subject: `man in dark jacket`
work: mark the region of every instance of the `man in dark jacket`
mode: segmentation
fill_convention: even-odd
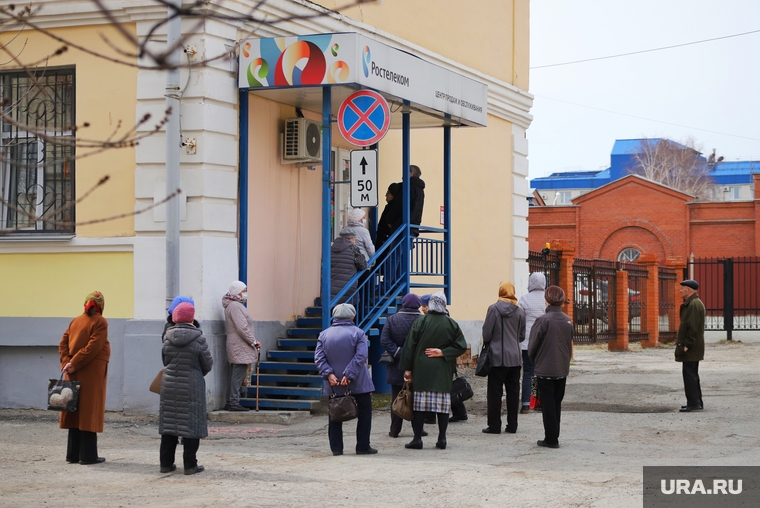
[[[409,293],[403,297],[401,310],[394,314],[390,315],[382,329],[380,340],[384,350],[393,355],[394,363],[387,366],[386,381],[392,388],[392,402],[396,399],[403,386],[403,378],[404,372],[398,367],[406,337],[414,322],[423,315],[420,311],[420,299],[417,295]],[[398,437],[402,427],[403,419],[391,411],[391,422],[389,436],[394,438]]]
[[[560,433],[561,403],[564,397],[565,389],[572,353],[572,341],[573,327],[569,317],[563,313],[561,308],[565,300],[564,290],[557,286],[549,286],[544,293],[548,306],[545,314],[536,319],[531,329],[528,348],[528,354],[535,367],[534,373],[542,400],[542,413],[545,436],[544,440],[537,441],[538,446],[553,448],[559,448],[558,438]]]
[[[378,251],[381,247],[396,230],[400,226],[403,219],[402,212],[402,183],[392,183],[388,188],[386,195],[386,204],[378,222],[375,247]]]
[[[425,192],[424,193],[425,183],[421,178],[421,171],[419,167],[415,165],[410,165],[410,224],[415,224],[420,225],[422,220],[424,206]],[[411,235],[415,236],[419,236],[419,230],[416,228],[411,228]]]
[[[687,405],[680,407],[680,412],[691,412],[703,409],[702,395],[698,371],[699,363],[704,357],[704,340],[705,308],[697,293],[699,286],[695,280],[685,280],[680,283],[680,294],[684,301],[680,307],[680,324],[677,334],[675,354],[675,360],[682,363],[682,372]]]
[[[331,300],[338,294],[349,281],[359,270],[363,270],[367,267],[366,260],[364,256],[355,244],[356,238],[355,232],[350,228],[343,228],[331,247],[331,273],[330,278]],[[342,303],[346,302],[349,296],[357,289],[358,283],[354,283],[345,295],[336,303]],[[357,307],[357,297],[351,303]]]

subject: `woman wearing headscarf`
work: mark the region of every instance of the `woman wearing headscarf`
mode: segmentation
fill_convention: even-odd
[[[253,328],[253,319],[244,304],[247,302],[247,285],[240,281],[235,281],[230,284],[228,292],[222,298],[227,330],[226,348],[230,369],[230,373],[227,402],[223,410],[232,411],[249,411],[246,407],[240,406],[240,390],[249,367],[253,363],[258,362],[261,344],[255,339]]]
[[[444,292],[438,292],[430,296],[428,314],[414,322],[405,342],[399,367],[404,371],[404,381],[412,383],[414,395],[412,425],[414,432],[414,439],[404,447],[411,449],[423,449],[422,435],[425,416],[429,414],[436,414],[439,430],[436,448],[446,449],[446,433],[451,405],[451,391],[456,359],[466,351],[467,345],[461,329],[457,323],[449,317],[446,308],[447,302]]]
[[[392,402],[396,399],[403,386],[404,380],[404,372],[399,367],[399,363],[402,353],[405,340],[414,322],[423,316],[420,310],[420,298],[416,295],[411,293],[404,296],[402,300],[402,308],[394,314],[390,315],[382,329],[380,340],[384,350],[391,354],[394,360],[393,364],[386,366],[386,382],[392,386]],[[391,411],[391,422],[389,436],[394,438],[398,437],[402,427],[403,419]]]
[[[356,240],[355,244],[367,261],[375,254],[375,247],[373,243],[369,232],[362,221],[366,213],[360,208],[352,208],[347,215],[348,222],[347,227],[352,229],[356,235]]]
[[[371,394],[374,390],[374,385],[370,377],[367,365],[368,352],[367,345],[367,338],[363,330],[354,325],[355,309],[351,304],[343,303],[335,306],[332,313],[333,319],[331,326],[320,333],[314,355],[317,368],[323,379],[323,394],[328,397],[334,392],[338,395],[342,395],[349,390],[357,402],[358,410],[356,433],[356,455],[376,454],[378,450],[371,447],[370,440],[372,413],[372,403]],[[330,449],[334,455],[343,455],[343,441],[342,422],[333,422],[328,415],[328,434]]]
[[[546,278],[544,274],[540,272],[530,273],[528,285],[528,292],[520,297],[518,304],[525,312],[525,340],[520,343],[523,365],[523,369],[521,397],[522,405],[521,414],[526,414],[530,412],[530,400],[534,367],[527,353],[528,345],[528,340],[533,323],[537,318],[545,313],[546,305],[545,298]]]
[[[182,302],[175,307],[171,318],[175,324],[166,331],[162,349],[162,358],[164,366],[160,393],[159,432],[161,436],[160,453],[160,472],[167,473],[177,469],[174,463],[176,447],[181,436],[183,444],[183,463],[185,476],[202,472],[205,468],[198,464],[196,456],[200,441],[208,435],[207,424],[205,376],[213,367],[213,360],[202,331],[193,325],[195,309],[192,303]]]
[[[565,292],[559,286],[549,286],[544,293],[548,306],[544,315],[537,318],[532,327],[529,342],[528,353],[535,366],[535,375],[542,400],[542,415],[546,438],[536,442],[539,447],[559,448],[561,405],[564,395],[572,352],[572,341],[573,327],[569,317],[563,313],[561,307],[565,301]]]
[[[507,424],[505,429],[506,433],[515,433],[518,425],[517,421],[520,403],[519,388],[522,358],[519,344],[525,339],[525,317],[524,310],[518,306],[514,287],[511,282],[505,281],[499,286],[499,300],[488,308],[483,327],[483,343],[488,345],[492,368],[487,379],[487,404],[488,426],[481,431],[484,433],[501,434],[501,409],[502,389],[506,387],[507,411]]]
[[[97,433],[103,433],[106,396],[107,373],[110,356],[110,344],[108,340],[108,322],[102,315],[104,308],[104,295],[96,290],[85,297],[84,313],[72,320],[59,343],[59,352],[61,368],[69,380],[81,381],[77,412],[61,412],[59,428],[69,429],[66,462],[87,465],[103,463],[106,459],[98,456],[97,441]]]

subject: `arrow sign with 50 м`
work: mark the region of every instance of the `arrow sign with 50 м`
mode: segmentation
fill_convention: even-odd
[[[350,185],[351,189],[350,200],[352,207],[378,207],[377,177],[377,150],[355,150],[350,152]]]

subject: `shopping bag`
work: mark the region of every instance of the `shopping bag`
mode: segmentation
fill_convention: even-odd
[[[80,381],[63,380],[64,373],[62,371],[60,379],[49,379],[48,388],[48,402],[47,409],[50,410],[66,412],[76,412],[78,409],[78,402],[80,391]]]

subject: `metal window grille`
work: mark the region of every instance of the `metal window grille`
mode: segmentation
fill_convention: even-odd
[[[23,233],[74,233],[74,197],[75,149],[73,127],[75,123],[74,98],[74,69],[45,69],[40,71],[4,73],[0,74],[0,96],[2,100],[2,115],[0,119],[0,213],[0,232]]]

